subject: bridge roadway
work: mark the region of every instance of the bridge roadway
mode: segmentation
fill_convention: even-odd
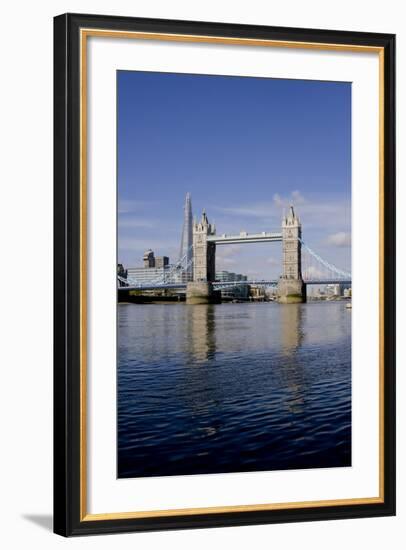
[[[229,235],[225,234],[219,235],[207,235],[207,242],[211,242],[217,245],[228,244],[253,243],[268,242],[278,242],[282,241],[282,233],[278,232],[270,232],[254,233],[250,234],[244,231],[236,235]]]
[[[117,291],[142,290],[174,289],[185,290],[186,288],[186,283],[167,283],[163,284],[159,284],[134,286],[119,286]],[[214,282],[213,287],[221,287],[223,288],[243,285],[262,286],[276,286],[279,280],[268,280],[266,281],[262,280],[254,281],[236,281]],[[322,279],[320,280],[304,280],[305,285],[315,285],[338,284],[351,284],[351,280]]]

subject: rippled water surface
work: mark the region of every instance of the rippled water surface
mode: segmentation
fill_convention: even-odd
[[[226,304],[192,306],[184,304],[118,304],[118,477],[128,477],[347,466],[351,465],[351,313],[342,302],[315,302],[301,305],[280,305],[273,303]]]

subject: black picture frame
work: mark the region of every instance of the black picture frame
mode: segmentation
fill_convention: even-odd
[[[395,35],[389,34],[287,28],[245,25],[74,14],[64,14],[54,18],[54,532],[64,536],[172,529],[195,528],[386,516],[395,515],[395,223]],[[87,520],[81,513],[81,376],[80,372],[81,356],[80,310],[81,296],[80,273],[80,169],[81,162],[80,139],[80,32],[81,28],[187,35],[285,41],[301,43],[348,45],[380,48],[384,59],[383,89],[384,93],[383,162],[383,188],[384,194],[383,215],[383,273],[384,277],[383,300],[383,431],[383,497],[381,502],[283,509],[206,513],[140,518]]]

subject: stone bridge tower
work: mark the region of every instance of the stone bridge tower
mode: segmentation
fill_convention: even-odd
[[[211,235],[215,235],[216,230],[214,225],[209,223],[206,213],[204,210],[200,222],[194,222],[193,227],[193,249],[194,257],[193,280],[195,282],[213,282],[215,279],[215,243],[207,242],[207,237]]]
[[[300,303],[306,301],[306,289],[302,279],[301,266],[301,225],[300,220],[294,211],[294,207],[290,205],[289,214],[282,219],[282,242],[283,264],[283,272],[278,284],[277,292],[278,296],[279,303]]]
[[[193,269],[193,282],[188,283],[186,292],[187,302],[195,304],[202,303],[209,303],[215,301],[218,297],[213,288],[212,282],[215,280],[215,243],[207,240],[208,236],[215,235],[216,230],[214,224],[210,224],[204,210],[200,222],[195,221],[193,224],[193,256],[194,260]]]

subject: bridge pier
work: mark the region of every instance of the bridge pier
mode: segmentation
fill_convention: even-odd
[[[213,284],[209,282],[188,282],[186,289],[186,304],[202,304],[221,303],[221,291],[217,291],[213,289]]]
[[[277,290],[278,302],[282,304],[301,303],[306,303],[306,286],[302,279],[290,279],[281,277],[278,283]]]

